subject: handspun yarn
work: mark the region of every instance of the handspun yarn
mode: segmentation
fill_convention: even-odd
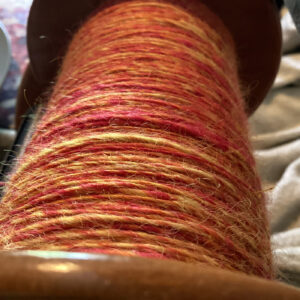
[[[0,246],[2,250],[25,249],[76,251],[177,260],[192,263],[201,263],[269,278],[273,276],[264,198],[248,139],[247,119],[237,73],[237,64],[232,40],[224,27],[221,34],[213,25],[212,18],[207,22],[174,1],[124,1],[100,10],[88,19],[75,35],[69,47],[51,96],[23,154],[17,161],[14,170],[9,176],[0,208]],[[221,21],[214,15],[216,25]]]

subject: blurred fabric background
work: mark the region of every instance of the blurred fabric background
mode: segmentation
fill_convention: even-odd
[[[8,128],[12,127],[14,116],[15,102],[17,91],[21,78],[21,76],[25,69],[28,62],[26,43],[26,26],[29,10],[32,0],[15,0],[11,1],[5,0],[0,0],[0,19],[5,26],[10,36],[12,49],[12,54],[9,72],[7,77],[3,85],[0,90],[0,128]]]
[[[291,16],[287,9],[282,10],[283,52],[280,69],[272,89],[262,104],[250,120],[252,138],[258,170],[262,179],[267,196],[267,203],[270,220],[270,227],[274,257],[274,261],[282,280],[300,287],[300,37],[295,26],[294,20],[299,14]]]
[[[9,34],[11,43],[12,53],[10,63],[10,67],[6,78],[0,89],[0,162],[2,161],[5,155],[5,151],[9,148],[14,139],[15,135],[13,128],[15,108],[17,92],[21,79],[23,73],[28,63],[27,49],[26,44],[26,27],[28,15],[32,0],[0,0],[0,20],[5,26]]]

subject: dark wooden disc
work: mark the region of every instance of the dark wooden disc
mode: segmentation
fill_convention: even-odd
[[[270,0],[198,0],[203,3],[221,18],[233,36],[236,46],[239,64],[239,74],[242,87],[245,91],[248,114],[252,113],[262,101],[271,87],[278,69],[281,55],[281,29],[278,11],[274,1]],[[28,25],[28,47],[32,70],[36,79],[42,86],[49,84],[56,74],[62,58],[73,33],[91,12],[106,1],[103,0],[34,0],[31,10]]]

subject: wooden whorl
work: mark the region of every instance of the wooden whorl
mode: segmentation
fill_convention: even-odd
[[[159,300],[216,299],[229,300],[263,300],[300,299],[300,293],[298,289],[281,283],[266,280],[238,273],[205,266],[195,266],[173,261],[150,260],[148,259],[76,253],[36,251],[20,251],[22,252],[2,253],[0,257],[1,268],[0,273],[0,293],[1,299],[105,299],[148,300],[152,299]]]

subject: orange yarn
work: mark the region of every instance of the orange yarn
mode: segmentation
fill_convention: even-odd
[[[2,250],[21,249],[32,249],[78,251],[179,260],[187,262],[197,262],[270,278],[272,274],[271,256],[264,200],[247,136],[247,122],[237,76],[237,69],[233,45],[228,33],[222,36],[202,19],[171,3],[154,1],[128,1],[101,10],[87,21],[75,36],[66,55],[52,95],[24,153],[7,183],[0,210],[1,237],[0,243]]]

